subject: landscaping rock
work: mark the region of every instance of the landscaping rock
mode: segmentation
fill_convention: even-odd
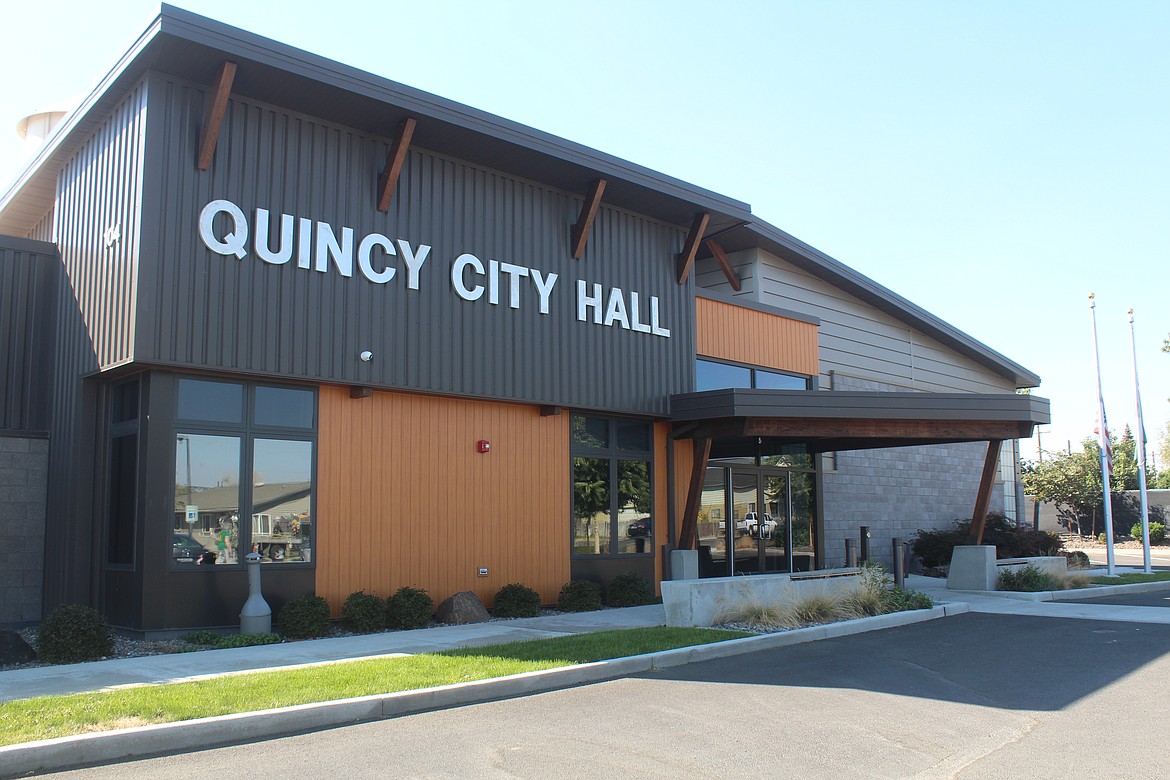
[[[490,615],[478,597],[473,592],[466,591],[457,593],[443,601],[438,608],[436,616],[436,622],[450,624],[466,624],[484,622],[490,620]]]
[[[0,630],[0,666],[28,663],[35,660],[36,654],[30,646],[15,630]]]

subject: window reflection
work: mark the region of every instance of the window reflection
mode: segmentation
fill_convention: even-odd
[[[649,463],[644,461],[618,461],[619,494],[618,499],[618,553],[640,553],[648,551],[648,540],[652,537],[651,504],[651,491],[649,475]]]
[[[236,563],[239,556],[240,454],[240,437],[181,433],[176,435],[175,501],[172,534],[172,562],[182,564]]]
[[[574,492],[573,515],[573,552],[581,554],[605,554],[610,552],[610,504],[609,459],[576,457],[573,460],[573,484]]]
[[[254,443],[251,533],[251,550],[260,554],[264,563],[311,562],[312,528],[312,484],[311,480],[312,446],[310,441],[294,440],[256,439]]]

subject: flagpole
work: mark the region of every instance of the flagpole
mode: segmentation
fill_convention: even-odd
[[[1131,348],[1133,360],[1134,379],[1138,434],[1137,439],[1138,471],[1141,517],[1143,536],[1144,566],[1144,573],[1152,573],[1150,540],[1149,535],[1149,521],[1148,494],[1146,480],[1146,453],[1145,449],[1146,439],[1141,403],[1136,354],[1136,342],[1134,330],[1134,323],[1133,308],[1128,310],[1131,335]]]
[[[1107,451],[1110,447],[1109,436],[1104,407],[1095,308],[1095,295],[1091,292],[1089,296],[1091,313],[1094,353],[1095,357],[1098,389],[1099,445],[1099,455],[1103,481],[1105,522],[1107,553],[1107,576],[1115,576],[1114,538],[1111,506],[1110,483],[1110,467],[1107,463]]]

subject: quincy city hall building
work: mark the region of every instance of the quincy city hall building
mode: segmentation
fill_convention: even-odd
[[[488,604],[501,585],[523,582],[552,604],[565,581],[636,571],[656,582],[669,575],[669,549],[697,549],[702,577],[840,567],[846,538],[869,526],[874,552],[889,559],[890,540],[990,509],[1018,514],[1017,440],[1048,419],[1048,401],[1015,392],[1040,382],[1034,374],[874,282],[754,216],[748,205],[587,148],[165,5],[157,19],[48,141],[0,202],[0,623],[30,622],[61,603],[91,603],[118,626],[143,632],[236,624],[246,593],[245,554],[261,554],[265,596],[275,610],[297,594],[322,594],[334,608],[357,589],[387,595],[403,585],[425,587],[436,600],[470,589]]]

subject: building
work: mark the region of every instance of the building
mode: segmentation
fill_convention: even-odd
[[[274,607],[303,592],[325,595],[335,607],[353,590],[386,594],[403,585],[424,586],[436,598],[471,589],[487,601],[506,582],[525,582],[551,603],[569,578],[607,579],[630,569],[661,580],[671,546],[699,549],[704,576],[839,566],[845,538],[867,525],[880,555],[891,539],[993,507],[1016,513],[1016,440],[1048,420],[1047,401],[1014,391],[1039,384],[1035,375],[879,285],[755,217],[748,205],[578,145],[165,5],[157,19],[61,127],[0,201],[0,365],[0,448],[9,485],[0,488],[3,622],[31,620],[62,602],[94,603],[120,627],[148,633],[236,623],[245,590],[244,553],[263,555],[265,594]]]

